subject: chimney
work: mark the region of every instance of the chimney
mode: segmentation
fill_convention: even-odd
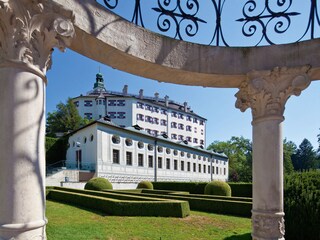
[[[166,95],[165,98],[165,106],[168,107],[169,103],[169,96]]]
[[[143,99],[143,89],[140,89],[139,92],[139,98],[142,99]]]
[[[188,110],[188,103],[186,102],[184,102],[184,111],[187,112]]]
[[[128,85],[124,85],[123,90],[122,91],[123,95],[128,95]]]
[[[157,93],[154,94],[155,100],[157,103],[159,99],[159,93],[155,92]]]

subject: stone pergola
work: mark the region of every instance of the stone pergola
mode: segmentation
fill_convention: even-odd
[[[124,20],[110,12],[92,0],[0,0],[0,107],[2,111],[0,121],[0,240],[14,239],[21,240],[46,239],[45,228],[47,221],[45,217],[45,152],[44,148],[45,126],[45,103],[46,71],[50,68],[52,47],[56,47],[63,50],[66,46],[81,54],[100,62],[130,73],[165,82],[211,87],[238,88],[236,107],[243,111],[251,107],[253,122],[253,189],[252,234],[253,239],[284,239],[282,131],[283,114],[286,102],[291,95],[299,95],[312,81],[320,78],[320,63],[318,59],[319,39],[292,44],[250,48],[239,48],[204,46],[171,39],[148,31]]]

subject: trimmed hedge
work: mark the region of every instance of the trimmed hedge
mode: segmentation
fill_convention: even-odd
[[[284,200],[285,222],[285,235],[286,239],[296,240],[305,239],[320,239],[320,171],[314,171],[299,173],[295,173],[285,176],[284,189]]]
[[[153,182],[154,189],[159,190],[160,190],[183,191],[188,192],[191,194],[202,194],[204,193],[204,189],[207,184],[207,182]],[[228,182],[229,186],[231,187],[232,195],[232,196],[237,197],[245,197],[252,198],[252,183],[234,183]]]
[[[153,184],[149,181],[142,181],[138,184],[137,189],[153,189]]]
[[[47,197],[53,200],[87,208],[97,210],[108,214],[122,216],[150,216],[173,217],[185,217],[190,214],[190,210],[188,202],[182,201],[167,200],[143,197],[127,196],[114,193],[109,193],[103,192],[61,188],[56,186],[55,188],[51,189]],[[126,200],[119,200],[121,199],[128,199]]]
[[[165,195],[167,194],[177,196],[186,196],[186,195],[191,197],[207,199],[215,199],[233,201],[240,201],[252,203],[252,198],[240,197],[222,196],[214,195],[196,194],[190,194],[186,192],[179,192],[160,190],[153,190],[141,189],[141,191],[135,191],[132,193],[144,193],[157,194],[161,194]],[[117,192],[120,191],[127,192],[127,190],[116,190]],[[170,196],[167,197],[170,198]]]
[[[208,183],[205,188],[204,190],[204,194],[209,195],[227,196],[231,196],[231,189],[229,185],[225,182],[219,181],[213,181],[209,183]]]
[[[180,192],[176,191],[163,190],[145,189],[141,189],[141,192],[144,193],[162,194],[166,194],[181,195],[189,195],[189,192],[185,192],[181,191]],[[125,191],[127,191],[126,189]]]
[[[95,196],[109,198],[117,200],[121,200],[138,201],[160,201],[163,199],[160,199],[148,197],[135,196],[127,194],[128,195],[120,195],[115,192],[114,192],[111,190],[100,191],[90,190],[85,190],[69,188],[59,187],[54,187],[53,191],[54,190],[57,190],[67,192],[77,193]]]
[[[99,177],[95,177],[97,178],[93,178],[88,181],[85,186],[84,189],[89,190],[93,190],[100,191],[106,189],[113,189],[112,185],[107,179]]]
[[[245,197],[252,198],[252,183],[240,183],[228,182],[229,186],[231,187],[232,195],[233,196],[241,197]]]
[[[226,214],[245,217],[251,217],[252,203],[247,201],[240,201],[243,199],[229,197],[228,201],[218,196],[201,195],[205,197],[197,197],[193,195],[180,195],[166,194],[168,195],[159,194],[143,193],[146,191],[142,189],[142,193],[138,192],[135,193],[131,191],[130,192],[118,191],[114,191],[120,194],[128,194],[138,196],[142,196],[160,198],[179,200],[188,201],[190,206],[190,210],[202,211],[221,214]]]
[[[181,191],[188,192],[191,194],[202,194],[204,193],[204,189],[207,184],[207,182],[152,182],[154,187],[154,189],[161,190]]]

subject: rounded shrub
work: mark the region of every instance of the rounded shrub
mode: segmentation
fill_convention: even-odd
[[[204,190],[204,194],[209,195],[214,195],[227,196],[231,196],[231,188],[228,183],[221,181],[212,181],[206,185]]]
[[[113,189],[112,185],[107,179],[99,177],[95,177],[97,178],[93,178],[88,181],[85,186],[84,189],[89,190],[93,190],[100,191],[106,189]]]
[[[142,181],[138,184],[137,189],[153,189],[153,184],[151,182],[147,181]]]

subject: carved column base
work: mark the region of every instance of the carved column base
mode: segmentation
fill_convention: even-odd
[[[285,234],[284,225],[284,212],[271,212],[252,210],[252,224],[253,230],[252,235],[252,239],[257,240],[284,240],[284,232]]]

